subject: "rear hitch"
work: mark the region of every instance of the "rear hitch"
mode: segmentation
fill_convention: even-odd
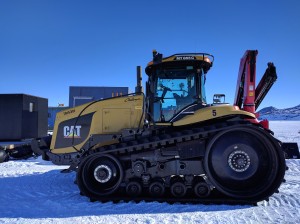
[[[50,145],[52,137],[50,134],[49,136],[41,137],[43,138],[33,139],[31,142],[31,148],[33,152],[37,155],[41,155],[43,160],[49,161],[49,156],[47,154],[48,151],[50,151]]]
[[[282,144],[282,148],[284,152],[286,160],[287,159],[300,159],[300,155],[299,151],[298,144],[294,142],[285,142],[283,143]]]

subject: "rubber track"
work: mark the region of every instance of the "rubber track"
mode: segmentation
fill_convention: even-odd
[[[111,154],[117,157],[120,156],[137,152],[145,151],[148,149],[153,149],[163,146],[167,146],[175,143],[186,142],[199,139],[206,139],[218,132],[228,129],[229,127],[252,126],[258,126],[248,121],[242,120],[236,121],[227,121],[199,128],[195,128],[187,130],[182,130],[173,132],[159,136],[152,136],[135,140],[102,147],[85,152],[84,157],[95,153],[102,152],[106,154]],[[116,202],[123,201],[127,202],[132,201],[136,202],[145,201],[152,201],[174,203],[190,203],[213,204],[239,204],[256,205],[258,201],[254,201],[248,200],[231,198],[221,193],[214,189],[210,197],[206,198],[197,198],[192,196],[183,198],[168,197],[160,198],[154,198],[147,195],[133,198],[129,196],[124,192],[123,194],[117,191],[111,195],[98,197],[89,197],[92,202],[96,201],[105,202],[111,201]],[[261,200],[268,200],[268,196]]]

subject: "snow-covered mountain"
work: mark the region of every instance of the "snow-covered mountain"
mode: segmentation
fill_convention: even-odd
[[[291,108],[282,109],[278,109],[274,107],[268,107],[264,108],[259,111],[258,112],[260,116],[259,119],[261,120],[265,119],[272,120],[300,120],[300,103],[299,105]]]

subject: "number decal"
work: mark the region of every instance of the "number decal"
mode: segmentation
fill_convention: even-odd
[[[212,116],[217,116],[217,114],[216,110],[212,110]]]

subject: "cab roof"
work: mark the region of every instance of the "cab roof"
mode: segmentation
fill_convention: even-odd
[[[196,65],[203,68],[203,69],[205,73],[212,67],[214,59],[214,56],[206,53],[181,53],[172,55],[168,57],[163,58],[163,55],[154,50],[153,53],[153,60],[148,63],[147,66],[145,70],[147,75],[151,75],[151,70],[152,72],[153,67],[158,67],[162,66],[167,65],[174,67],[179,66],[183,64],[188,65]]]

